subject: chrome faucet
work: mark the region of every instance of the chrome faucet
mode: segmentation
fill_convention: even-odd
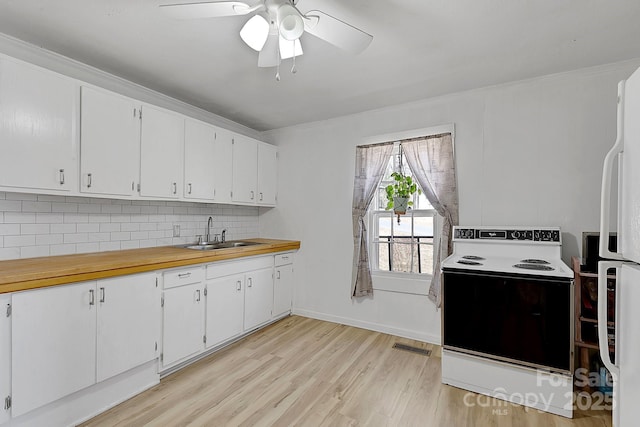
[[[224,243],[225,243],[226,239],[226,234],[227,230],[225,229],[223,229],[221,233],[221,242]]]
[[[210,229],[212,224],[213,218],[210,216],[208,219],[206,232],[205,237],[206,242],[210,242]]]

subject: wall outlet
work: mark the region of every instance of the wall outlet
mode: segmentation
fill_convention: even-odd
[[[174,225],[173,228],[173,237],[180,237],[180,225]]]

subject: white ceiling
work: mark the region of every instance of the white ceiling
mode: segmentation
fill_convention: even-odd
[[[257,54],[243,43],[237,34],[248,16],[193,20],[174,20],[162,14],[157,5],[180,2],[176,0],[0,0],[0,32],[4,33],[88,64],[261,131],[368,110],[483,86],[640,57],[640,0],[299,0],[298,7],[304,12],[317,8],[374,35],[373,43],[359,56],[351,56],[309,34],[304,34],[301,39],[305,54],[297,60],[298,74],[289,74],[291,60],[283,63],[280,82],[275,81],[275,68],[257,68]]]

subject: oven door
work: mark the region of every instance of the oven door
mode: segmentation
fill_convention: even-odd
[[[532,367],[572,374],[573,368],[573,281],[568,279],[528,276],[513,276],[496,273],[457,271],[443,271],[443,336],[444,348]]]

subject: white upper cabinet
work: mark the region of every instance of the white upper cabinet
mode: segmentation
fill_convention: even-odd
[[[257,187],[258,191],[257,199],[257,203],[261,205],[276,206],[277,184],[277,147],[263,143],[258,143]]]
[[[8,311],[11,301],[11,294],[0,294],[0,399],[0,403],[4,403],[4,399],[11,394],[11,318]],[[10,418],[10,408],[6,408],[4,404],[0,404],[0,425]]]
[[[5,57],[0,58],[0,186],[45,190],[69,191],[77,187],[77,103],[78,85],[74,80],[35,66]]]
[[[155,272],[101,279],[97,283],[97,363],[96,370],[98,383],[99,382],[155,359],[160,335],[161,310],[160,291]]]
[[[187,118],[185,122],[184,159],[184,198],[191,199],[208,200],[210,201],[214,199],[215,181],[215,143],[216,131],[214,127],[202,122]]]
[[[143,103],[142,109],[140,171],[140,196],[164,198],[179,198],[182,194],[182,189],[184,129],[184,119],[181,115]]]
[[[218,128],[216,131],[215,148],[214,163],[213,165],[215,178],[214,202],[218,203],[232,203],[233,177],[233,134],[229,131]]]
[[[233,196],[232,198],[234,202],[249,203],[255,203],[257,195],[257,141],[247,137],[235,134],[233,140]]]
[[[15,293],[12,297],[12,416],[17,417],[39,407],[94,384],[96,380],[96,308],[95,281]]]
[[[80,191],[85,193],[132,197],[136,194],[136,187],[139,177],[140,133],[140,103],[114,93],[83,86],[81,90],[81,158],[80,162],[81,174]]]

